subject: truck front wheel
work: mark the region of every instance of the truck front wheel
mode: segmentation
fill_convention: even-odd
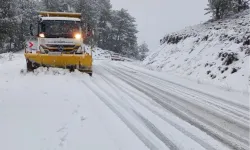
[[[29,71],[34,71],[35,67],[34,67],[32,62],[30,60],[26,59],[26,60],[27,71],[31,72]]]

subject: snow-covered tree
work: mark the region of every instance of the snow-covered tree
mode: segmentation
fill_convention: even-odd
[[[221,19],[229,15],[230,14],[238,13],[239,12],[246,9],[249,9],[249,2],[250,0],[208,0],[208,7],[204,9],[207,11],[206,14],[210,14],[211,13],[214,19]]]
[[[249,9],[249,2],[250,0],[232,0],[232,5],[235,12],[239,12],[243,10]]]
[[[21,48],[23,48],[26,37],[30,35],[30,28],[29,30],[30,24],[36,23],[37,15],[37,6],[38,8],[36,1],[32,0],[19,0],[18,7],[17,5],[17,10],[16,10],[18,13],[17,17],[19,18],[18,27],[16,35],[17,35],[17,39],[18,39],[15,44],[16,44],[16,47]]]
[[[107,41],[110,35],[111,29],[111,5],[109,0],[102,0],[100,4],[100,14],[97,26],[97,36],[98,46],[104,49],[108,49],[110,48],[106,45],[107,43]]]
[[[65,6],[66,4],[64,0],[42,0],[43,8],[47,11],[56,11],[63,12],[65,10]]]
[[[208,7],[204,9],[208,12],[206,14],[212,13],[214,19],[219,19],[223,18],[228,15],[228,14],[231,10],[232,6],[231,5],[231,0],[208,0],[208,5],[207,5]]]
[[[142,60],[146,58],[147,54],[149,51],[148,45],[144,42],[145,43],[141,44],[138,48],[139,54],[139,59]]]
[[[133,51],[136,51],[137,49],[137,39],[136,35],[138,32],[136,28],[135,20],[125,9],[121,9],[121,10],[112,11],[112,20],[111,18],[112,31],[110,40],[109,45],[113,51],[120,53],[133,55]]]
[[[17,21],[15,9],[17,8],[16,1],[14,0],[0,0],[0,36],[0,51],[4,51],[7,49],[12,49],[13,47],[13,43],[15,40],[15,32],[17,28]]]

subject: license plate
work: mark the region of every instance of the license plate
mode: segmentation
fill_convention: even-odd
[[[48,55],[56,55],[57,56],[63,54],[60,52],[49,52]]]

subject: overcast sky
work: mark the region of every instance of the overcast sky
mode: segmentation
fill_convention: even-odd
[[[159,46],[159,42],[162,37],[168,33],[174,32],[184,28],[187,26],[194,25],[205,21],[209,19],[209,15],[204,15],[205,12],[204,9],[207,5],[208,0],[110,0],[114,9],[119,9],[123,8],[127,9],[132,16],[136,18],[137,23],[139,32],[138,35],[138,42],[140,43],[144,41],[148,44],[150,49],[155,49]]]

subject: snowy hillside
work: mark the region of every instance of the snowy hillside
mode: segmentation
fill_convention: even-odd
[[[246,10],[246,11],[226,19],[213,22],[209,21],[205,23],[185,28],[184,30],[166,35],[161,41],[161,46],[156,51],[152,51],[148,57],[144,60],[143,65],[146,65],[148,68],[175,74],[187,77],[191,79],[197,80],[197,82],[210,83],[232,90],[233,89],[239,91],[247,91],[248,87],[249,63],[250,48],[249,44],[250,36],[250,10]]]

